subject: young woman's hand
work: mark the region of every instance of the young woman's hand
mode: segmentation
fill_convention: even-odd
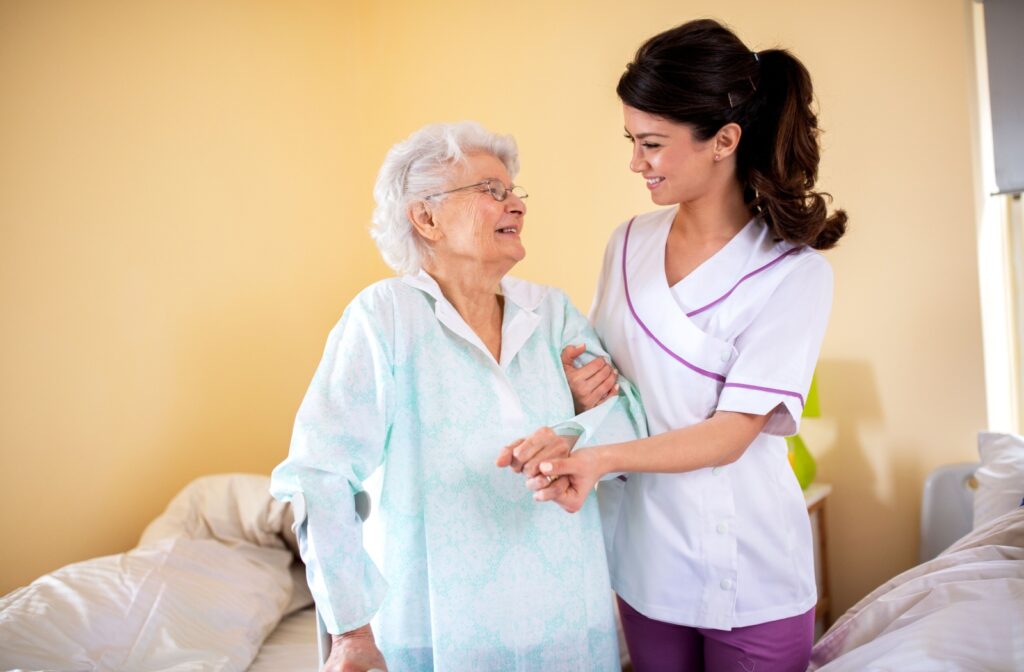
[[[534,499],[538,501],[553,501],[571,514],[579,511],[603,474],[599,466],[597,452],[593,449],[581,449],[564,458],[556,458],[544,461],[539,466],[540,475],[529,479],[526,485],[535,492]]]
[[[530,436],[516,441],[503,448],[496,461],[497,467],[510,467],[517,473],[523,473],[528,479],[540,475],[539,466],[543,461],[569,456],[578,437],[557,435],[551,428],[543,427]]]
[[[572,394],[576,413],[578,414],[597,406],[618,393],[618,373],[605,358],[598,357],[578,368],[574,364],[574,360],[586,351],[586,345],[568,345],[562,352],[561,356],[563,368]]]
[[[387,672],[387,667],[383,655],[376,646],[373,634],[369,624],[352,631],[339,635],[332,635],[332,645],[330,655],[322,668],[323,672]]]

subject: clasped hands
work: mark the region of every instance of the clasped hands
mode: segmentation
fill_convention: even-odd
[[[542,427],[531,435],[513,442],[502,449],[496,461],[498,467],[507,467],[526,476],[526,486],[534,492],[534,499],[539,502],[553,501],[570,513],[578,512],[601,475],[595,454],[590,449],[572,453],[577,437],[560,435],[548,427]],[[580,413],[596,406],[618,393],[617,373],[607,360],[598,357],[579,368],[572,363],[585,349],[584,345],[565,347],[561,356],[563,368],[572,393],[576,412]]]

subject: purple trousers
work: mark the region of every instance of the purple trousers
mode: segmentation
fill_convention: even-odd
[[[677,625],[651,619],[639,613],[623,600],[618,598],[619,611],[634,672],[683,672],[687,671],[732,672],[804,672],[808,665],[813,642],[814,624],[814,608],[803,614],[775,621],[725,631]]]

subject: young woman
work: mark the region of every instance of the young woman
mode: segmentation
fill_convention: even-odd
[[[638,386],[646,408],[651,438],[587,449],[539,465],[545,476],[530,480],[538,500],[554,500],[570,511],[577,509],[598,480],[611,472],[627,474],[601,483],[600,496],[611,573],[635,670],[805,670],[811,649],[816,598],[810,528],[801,490],[788,463],[784,436],[796,433],[830,311],[833,272],[819,251],[833,247],[845,231],[845,212],[827,213],[826,195],[813,191],[820,159],[810,77],[801,63],[785,50],[750,51],[731,31],[711,20],[683,24],[645,42],[616,88],[623,103],[626,137],[632,145],[631,170],[643,177],[654,203],[667,208],[632,218],[616,230],[609,242],[591,319],[619,370]],[[549,439],[539,432],[517,450],[524,462]]]

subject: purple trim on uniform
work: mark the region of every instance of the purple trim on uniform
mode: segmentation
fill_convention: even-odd
[[[779,262],[784,258],[801,250],[803,246],[797,246],[783,253],[775,259],[743,276],[722,296],[703,306],[687,313],[687,317],[692,317],[720,303],[730,296],[740,284],[755,275],[769,268]]]
[[[630,220],[625,233],[622,262],[623,283],[627,304],[636,322],[647,335],[668,355],[695,372],[719,382],[725,382],[725,377],[719,374],[705,370],[690,363],[672,351],[653,334],[637,314],[631,300],[628,285],[628,276],[626,266],[629,234],[635,217]]]
[[[803,407],[805,404],[803,396],[799,393],[782,389],[772,388],[732,382],[726,382],[723,387],[733,387],[780,394],[797,398]]]
[[[628,223],[624,238],[622,258],[622,271],[624,290],[627,304],[634,319],[641,328],[666,354],[698,373],[714,380],[724,383],[724,387],[733,387],[780,394],[797,398],[802,406],[806,405],[803,396],[797,392],[781,389],[764,387],[740,383],[726,382],[726,378],[719,374],[702,369],[690,363],[675,353],[655,337],[638,315],[632,303],[628,285],[627,260],[628,243],[630,232],[636,217],[633,217]],[[788,255],[794,253],[803,248],[797,247],[784,253],[774,260],[741,278],[732,289],[720,298],[695,312],[699,312],[727,298],[740,283],[752,276],[776,263]],[[695,313],[687,313],[688,317]]]

